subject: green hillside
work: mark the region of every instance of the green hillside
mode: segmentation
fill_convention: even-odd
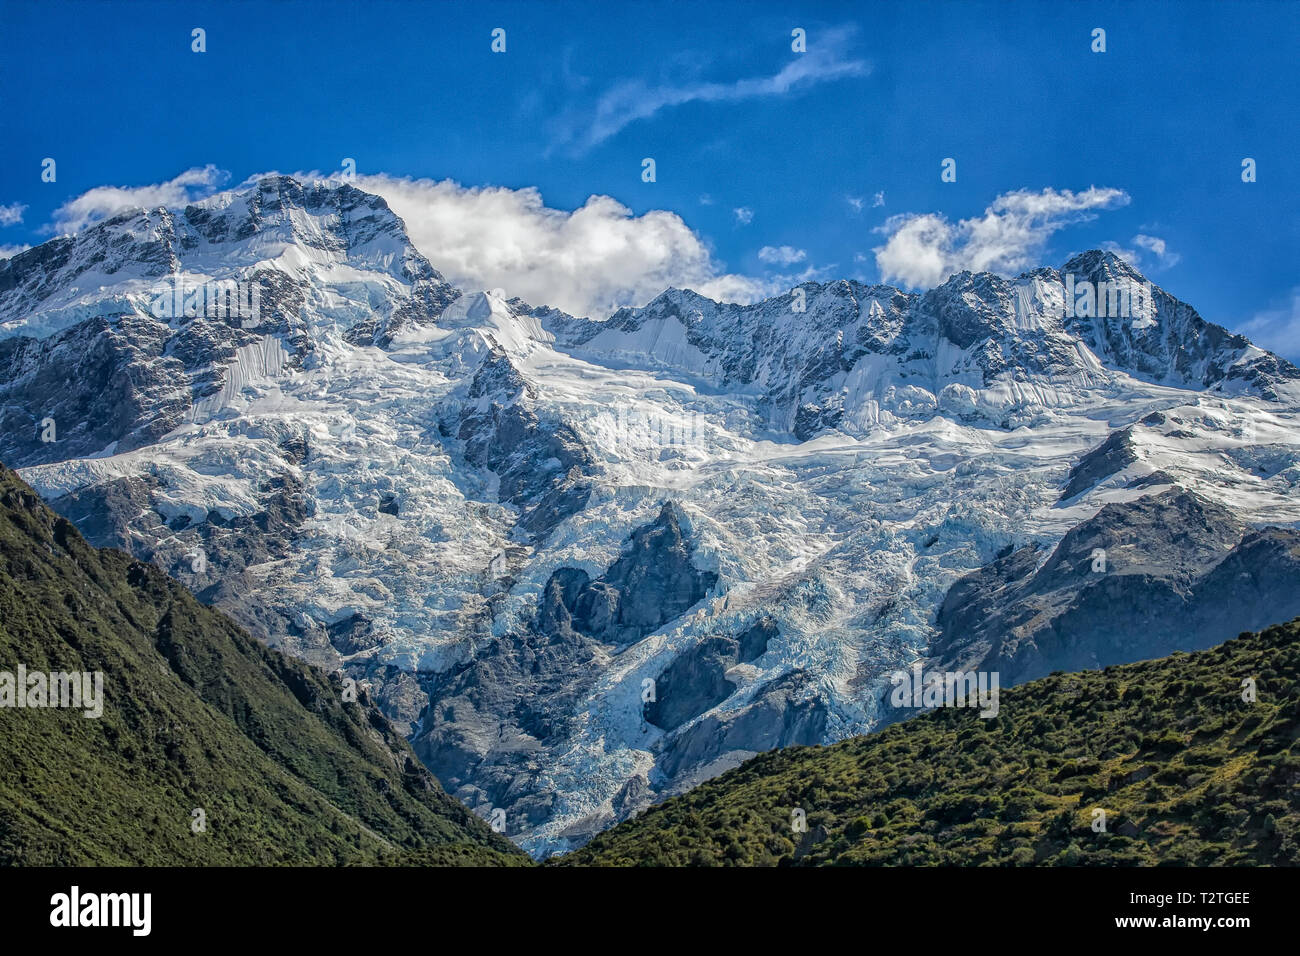
[[[341,681],[267,648],[157,570],[120,552],[94,549],[10,470],[0,467],[0,672],[103,672],[103,715],[91,720],[81,710],[0,706],[0,865],[215,865],[368,863],[400,859],[441,864],[528,863],[527,858],[441,789],[362,691],[358,702],[344,702]]]
[[[1057,674],[1002,692],[999,717],[983,721],[970,709],[946,708],[828,747],[801,747],[766,753],[601,835],[556,863],[572,865],[1213,865],[1300,865],[1300,628],[1300,620],[1237,638],[1210,650],[1076,674]],[[1244,678],[1256,680],[1257,702],[1243,701]],[[795,832],[791,822],[796,807],[806,814],[806,832]],[[1106,811],[1106,832],[1093,832],[1094,809]]]

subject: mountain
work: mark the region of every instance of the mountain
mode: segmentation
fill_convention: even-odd
[[[185,422],[202,422],[228,408],[240,391],[283,372],[313,366],[315,326],[326,324],[349,342],[387,341],[401,329],[431,322],[457,294],[408,242],[403,228],[381,199],[348,187],[305,186],[287,177],[268,177],[248,192],[222,195],[174,214],[166,209],[122,213],[75,236],[57,238],[0,263],[0,326],[7,335],[0,358],[5,405],[0,424],[0,459],[21,466],[147,446]],[[258,292],[236,296],[252,315],[222,314],[203,292],[219,281],[245,283]],[[56,441],[42,441],[36,411],[56,423]]]
[[[1179,488],[1107,506],[1068,532],[1048,556],[1034,543],[1007,555],[953,584],[936,617],[939,631],[931,645],[937,670],[997,671],[1004,686],[1061,671],[1084,670],[1214,646],[1237,627],[1259,628],[1278,615],[1300,617],[1300,530],[1274,528],[1251,531],[1226,509]]]
[[[824,747],[798,747],[770,752],[616,826],[557,862],[572,865],[1225,865],[1300,865],[1300,620],[1233,639],[1211,650],[1077,674],[1056,674],[1002,693],[997,717],[983,720],[973,708],[943,708],[873,734]],[[1247,700],[1246,677],[1254,680],[1254,700]]]
[[[485,865],[527,863],[527,859],[443,791],[361,689],[350,702],[343,681],[267,648],[156,569],[120,552],[95,550],[10,470],[0,469],[0,741],[0,759],[7,770],[0,785],[0,865],[233,865],[361,863],[418,851],[425,862]],[[57,698],[48,674],[75,675],[89,692],[78,709],[30,706]],[[99,693],[79,676],[99,674]],[[29,706],[15,707],[17,693]]]
[[[164,570],[273,648],[370,684],[373,699],[453,794],[482,816],[504,812],[506,835],[536,857],[571,849],[626,816],[775,747],[832,742],[897,719],[881,702],[893,670],[949,653],[974,655],[990,638],[944,634],[939,614],[956,582],[1018,552],[1004,613],[1068,596],[1047,577],[1021,581],[1071,533],[1108,506],[1181,489],[1229,512],[1247,533],[1300,527],[1300,370],[1208,321],[1109,253],[1090,252],[1012,279],[963,272],[923,294],[847,281],[808,284],[751,306],[719,303],[680,289],[599,322],[493,293],[454,290],[408,240],[403,222],[379,199],[344,183],[270,177],[178,210],[138,210],[0,261],[0,456],[91,540]],[[1264,588],[1252,604],[1200,622],[1187,640],[1213,641],[1283,616]],[[1160,543],[1151,581],[1174,591],[1192,582],[1175,540]],[[1065,651],[1030,627],[1019,644],[1047,667]],[[1113,639],[1080,629],[1079,640],[1110,643],[1069,650],[1073,660],[1110,660]],[[1268,547],[1241,550],[1242,572],[1267,580]],[[246,308],[232,313],[222,290],[231,285]]]
[[[1129,303],[1123,316],[1080,317],[1066,312],[1067,277],[1072,288],[1144,287],[1146,278],[1112,254],[1093,251],[1073,257],[1060,271],[1039,268],[1010,282],[992,274],[961,272],[922,296],[845,280],[827,284],[805,283],[785,295],[748,306],[715,303],[689,290],[668,290],[642,309],[624,309],[603,322],[576,319],[546,310],[534,311],[573,354],[611,365],[627,362],[705,381],[714,388],[756,392],[767,425],[805,441],[830,428],[861,435],[882,424],[931,418],[936,412],[963,419],[1028,424],[1035,408],[1074,403],[1077,389],[1115,389],[1128,376],[1177,387],[1295,399],[1300,393],[1300,372],[1289,363],[1204,320],[1192,308],[1152,286],[1148,302]]]

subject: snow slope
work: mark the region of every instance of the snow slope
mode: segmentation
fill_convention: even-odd
[[[833,740],[880,725],[877,701],[888,673],[925,655],[946,589],[1011,546],[1053,543],[1103,505],[1181,484],[1253,523],[1300,527],[1300,373],[1158,290],[1151,312],[1121,321],[1064,319],[1057,308],[1066,272],[1102,279],[1131,270],[1104,252],[1023,276],[1038,311],[1017,310],[1016,282],[964,273],[922,296],[849,282],[803,285],[804,312],[790,294],[752,306],[723,305],[679,289],[600,324],[486,293],[452,291],[406,239],[402,222],[377,199],[349,187],[276,178],[177,212],[142,210],[0,262],[0,386],[23,435],[59,403],[56,379],[73,382],[57,442],[16,441],[2,451],[32,484],[100,544],[118,544],[150,558],[275,645],[359,676],[454,792],[481,813],[504,806],[509,835],[535,855],[569,848],[620,817],[774,745]],[[583,640],[573,661],[548,666],[539,612],[554,576],[568,567],[600,579],[669,500],[679,507],[690,566],[718,578],[691,608],[627,645]],[[710,638],[737,635],[766,620],[774,626],[760,655],[729,667],[724,698],[670,730],[644,720],[643,687]],[[178,274],[193,282],[232,278],[265,283],[263,315],[250,326],[203,316],[157,318],[149,307],[160,282]],[[1130,427],[1131,461],[1061,501],[1071,468],[1118,429]],[[472,665],[506,653],[530,660],[534,677],[487,677]],[[135,392],[181,395],[161,411]]]

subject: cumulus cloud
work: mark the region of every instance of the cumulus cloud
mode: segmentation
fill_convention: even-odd
[[[566,148],[577,155],[587,151],[612,137],[632,123],[649,118],[665,109],[694,102],[732,103],[750,99],[779,96],[839,78],[868,74],[870,68],[864,60],[847,58],[846,51],[854,31],[850,26],[822,30],[810,40],[808,52],[796,55],[775,74],[723,82],[693,82],[653,85],[639,79],[620,82],[601,95],[594,104],[582,104],[561,115],[553,124],[553,146]]]
[[[71,234],[124,211],[136,208],[154,208],[158,206],[180,207],[212,194],[229,180],[229,174],[210,164],[189,169],[172,179],[158,184],[135,187],[104,186],[96,187],[65,203],[54,211],[52,223],[42,229],[43,233]]]
[[[580,207],[571,211],[547,208],[537,188],[465,187],[453,181],[416,180],[382,175],[359,175],[353,184],[383,197],[403,220],[414,245],[454,284],[467,289],[501,288],[532,303],[550,305],[578,315],[604,317],[621,307],[642,305],[669,287],[690,288],[717,300],[747,303],[784,291],[784,277],[753,277],[727,273],[714,258],[708,244],[674,212],[654,209],[639,216],[610,196],[593,195]],[[216,192],[230,176],[213,166],[195,167],[164,183],[137,187],[100,186],[60,206],[46,232],[69,234],[131,208],[180,207]],[[327,175],[314,171],[293,174],[302,180],[338,179],[338,173]],[[27,246],[0,246],[0,259],[21,252]],[[243,185],[253,183],[265,173],[250,177]]]
[[[751,208],[742,206],[733,209],[733,213],[739,225],[748,225],[753,221],[754,213]]]
[[[782,290],[771,281],[724,273],[705,242],[674,212],[653,209],[639,216],[610,196],[594,195],[572,212],[547,207],[537,188],[467,187],[450,180],[437,181],[361,175],[354,180],[357,187],[381,195],[406,224],[413,243],[452,283],[467,289],[500,288],[531,303],[550,305],[574,314],[603,317],[624,306],[641,306],[668,287],[687,287],[721,301],[750,302]]]
[[[1238,330],[1256,344],[1296,363],[1300,363],[1300,286],[1291,290],[1286,301],[1278,307],[1262,311],[1243,323]]]
[[[765,263],[786,266],[806,260],[806,250],[796,249],[788,245],[784,245],[779,247],[765,246],[761,248],[757,254],[758,258]]]
[[[1120,189],[1091,187],[1078,193],[1048,188],[1041,191],[1019,190],[998,196],[982,215],[953,223],[941,214],[902,214],[891,217],[875,231],[887,236],[885,243],[873,250],[882,279],[920,288],[940,284],[952,274],[964,270],[1014,274],[1038,264],[1038,258],[1049,239],[1059,228],[1094,217],[1096,210],[1114,208],[1129,203],[1129,195]]]
[[[28,208],[25,204],[17,203],[13,203],[8,205],[0,205],[0,226],[10,226],[22,223],[24,211]]]

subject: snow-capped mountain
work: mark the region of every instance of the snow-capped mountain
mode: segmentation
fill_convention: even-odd
[[[890,672],[926,655],[973,651],[947,624],[968,604],[945,600],[956,581],[1014,553],[1015,587],[1035,596],[1033,570],[1072,530],[1104,508],[1181,487],[1247,526],[1300,526],[1300,370],[1209,322],[1109,253],[1091,252],[1013,279],[961,273],[922,295],[851,282],[811,283],[752,306],[721,304],[680,289],[599,322],[446,284],[383,201],[347,185],[273,177],[177,211],[135,211],[0,262],[0,384],[4,413],[0,455],[98,545],[115,544],[154,561],[274,645],[362,678],[446,788],[482,813],[504,807],[508,835],[536,855],[572,847],[611,822],[773,746],[829,741],[897,719],[880,705]],[[211,288],[232,284],[243,312],[209,308]],[[1149,523],[1106,522],[1110,535],[1150,533]],[[1133,542],[1115,542],[1120,566]]]
[[[715,303],[691,291],[668,290],[643,309],[619,311],[606,322],[576,320],[537,309],[567,351],[599,362],[643,364],[730,391],[758,392],[769,426],[805,440],[830,427],[860,436],[880,425],[928,419],[936,413],[958,418],[1000,421],[1007,427],[1032,422],[1041,409],[1075,404],[1079,390],[1123,391],[1125,375],[1176,387],[1277,396],[1276,386],[1298,382],[1294,366],[1201,319],[1192,308],[1153,286],[1149,303],[1126,303],[1118,315],[1078,315],[1065,304],[1068,275],[1071,289],[1142,288],[1147,280],[1112,253],[1092,252],[1073,257],[1061,270],[1039,269],[1010,282],[994,275],[963,272],[922,296],[844,280],[824,285],[808,282],[785,295],[750,306]]]

